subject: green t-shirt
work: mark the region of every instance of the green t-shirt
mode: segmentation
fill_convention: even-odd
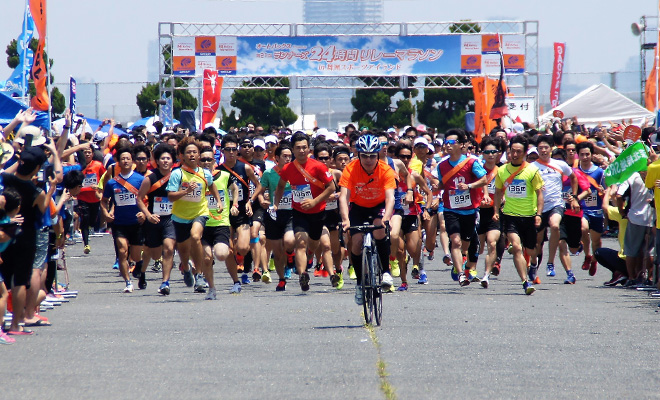
[[[274,167],[265,171],[262,176],[260,181],[261,185],[265,188],[268,193],[268,200],[272,203],[272,199],[274,198],[275,192],[280,180],[280,176]],[[283,210],[292,210],[292,193],[290,184],[287,181],[285,188],[282,198],[278,207],[278,209]]]
[[[506,180],[519,168],[508,163],[499,168],[496,177],[495,185],[497,189],[504,189],[504,195],[505,202],[503,210],[503,214],[514,216],[533,216],[537,214],[537,199],[536,190],[543,188],[543,181],[541,176],[537,167],[529,164],[521,171],[505,189],[504,188]]]
[[[228,185],[230,173],[226,171],[216,171],[216,173],[213,177],[213,183],[219,191],[221,201],[223,201],[223,210],[219,215],[216,210],[215,198],[209,191],[206,195],[206,199],[208,204],[210,216],[205,226],[215,227],[220,226],[230,226],[229,217],[231,206],[228,197]],[[214,216],[221,218],[215,220]]]

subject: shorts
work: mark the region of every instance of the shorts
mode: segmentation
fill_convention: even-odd
[[[581,240],[581,222],[582,218],[580,217],[568,215],[564,215],[560,225],[560,240],[563,240],[567,243],[568,247],[574,249],[579,247]]]
[[[585,212],[583,216],[588,222],[589,226],[589,229],[597,233],[598,233],[602,234],[604,230],[604,216],[589,215]]]
[[[48,253],[49,232],[47,228],[46,230],[38,230],[36,237],[36,251],[33,263],[33,268],[35,269],[44,270],[47,259]]]
[[[292,210],[278,210],[276,220],[273,220],[268,213],[266,215],[264,219],[265,231],[266,240],[279,240],[283,238],[284,234],[288,231],[293,231],[293,215]]]
[[[550,217],[554,214],[560,214],[563,218],[565,209],[563,206],[556,206],[551,209],[547,211],[542,213],[541,218],[542,219],[541,224],[537,231],[539,232],[549,227],[549,221]]]
[[[246,212],[243,210],[244,211],[239,211],[238,215],[234,216],[230,214],[229,217],[230,225],[235,231],[239,227],[243,225],[246,225],[251,226],[252,224],[252,220],[251,218],[247,216]]]
[[[175,233],[177,243],[181,243],[184,242],[190,238],[191,234],[192,225],[196,222],[200,223],[204,228],[207,220],[208,220],[208,216],[199,216],[189,223],[181,223],[174,221],[173,222]]]
[[[402,236],[419,230],[419,215],[404,215],[402,218],[401,226],[401,230]]]
[[[263,225],[264,219],[265,210],[263,208],[259,207],[255,208],[253,206],[253,214],[251,218],[252,222],[258,222]]]
[[[359,206],[355,204],[351,204],[349,212],[349,222],[351,226],[355,226],[367,224],[373,224],[376,219],[382,218],[384,211],[385,204],[384,202],[374,207],[368,208]]]
[[[624,255],[628,257],[642,257],[652,255],[654,250],[655,238],[651,238],[652,228],[650,227],[638,225],[628,222],[624,239]]]
[[[504,214],[503,216],[503,226],[505,233],[514,233],[519,236],[523,247],[529,249],[535,249],[537,242],[537,234],[535,224],[535,216],[524,217],[520,216],[512,216]]]
[[[476,225],[476,213],[466,215],[457,213],[450,211],[444,211],[445,228],[447,233],[450,237],[455,234],[460,234],[461,240],[466,242],[471,240],[476,231],[475,229]]]
[[[145,239],[144,242],[145,246],[149,248],[157,248],[163,245],[164,239],[171,239],[176,240],[176,235],[173,221],[169,215],[160,216],[160,223],[154,224],[147,222],[143,224],[143,231]]]
[[[129,245],[136,246],[140,246],[144,244],[144,237],[142,227],[143,226],[139,224],[123,225],[113,224],[112,228],[113,238],[124,238],[128,240]]]
[[[341,219],[339,214],[339,210],[335,209],[336,210],[324,210],[325,214],[324,225],[329,231],[334,231],[338,230],[338,227]]]
[[[307,214],[296,210],[292,210],[292,218],[293,228],[295,233],[304,232],[308,234],[310,239],[316,241],[320,240],[324,224],[325,212]]]
[[[492,219],[494,214],[494,210],[493,206],[488,208],[480,208],[479,212],[480,216],[480,222],[477,228],[478,235],[483,235],[491,231],[497,230],[497,231],[501,230],[501,225],[500,221],[495,221]]]
[[[36,248],[34,238],[27,243],[23,240],[11,244],[2,254],[3,263],[0,266],[0,271],[8,289],[14,286],[21,286],[30,287],[30,282],[33,270],[33,264]]]
[[[228,246],[230,245],[230,226],[205,226],[203,231],[202,242],[212,247],[219,243],[224,244]]]

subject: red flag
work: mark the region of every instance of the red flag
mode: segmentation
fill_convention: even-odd
[[[49,111],[50,100],[47,88],[48,70],[46,62],[43,58],[46,40],[46,0],[30,0],[29,6],[39,35],[38,45],[34,55],[33,65],[31,71],[31,76],[35,84],[36,94],[31,100],[31,105],[35,110],[44,111]]]
[[[221,92],[223,84],[223,77],[218,76],[217,70],[205,69],[204,72],[203,84],[202,113],[201,129],[203,130],[206,124],[213,122],[216,114],[218,110],[221,96]]]
[[[563,72],[563,68],[565,57],[565,43],[554,43],[554,60],[552,78],[550,92],[550,102],[551,108],[556,108],[559,104],[559,100],[562,76]]]
[[[508,106],[506,103],[506,94],[504,86],[504,67],[502,50],[500,45],[499,51],[500,53],[500,76],[499,80],[497,84],[497,88],[495,93],[494,102],[490,111],[490,119],[495,120],[500,119],[508,114]]]

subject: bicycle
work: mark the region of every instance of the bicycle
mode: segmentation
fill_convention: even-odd
[[[373,231],[380,229],[387,228],[382,225],[377,226],[369,224],[352,226],[347,229],[353,234],[358,233],[363,233],[362,262],[362,281],[361,285],[364,297],[363,304],[365,323],[369,325],[375,320],[376,325],[380,327],[382,320],[382,266],[377,252],[375,246],[375,241],[373,237]]]

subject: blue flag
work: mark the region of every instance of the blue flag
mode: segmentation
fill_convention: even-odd
[[[74,78],[70,76],[70,100],[69,98],[70,104],[70,112],[72,117],[76,115],[76,82]]]
[[[19,63],[7,81],[0,81],[0,90],[10,96],[21,97],[25,97],[28,91],[29,74],[33,63],[34,52],[28,47],[32,39],[35,28],[34,21],[29,8],[29,0],[26,3],[22,33],[17,40],[17,49],[19,56]]]

